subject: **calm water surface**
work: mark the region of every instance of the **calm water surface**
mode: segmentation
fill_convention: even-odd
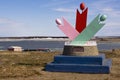
[[[62,48],[64,47],[64,41],[36,41],[28,40],[26,41],[0,41],[0,48],[4,50],[11,46],[20,46],[24,49],[32,49],[45,48],[49,48],[53,49]],[[101,50],[108,50],[116,48],[120,48],[120,42],[115,42],[117,43],[98,43],[98,49]]]

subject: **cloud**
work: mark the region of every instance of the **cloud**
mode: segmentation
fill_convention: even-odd
[[[120,23],[118,22],[109,22],[108,21],[107,26],[113,26],[114,29],[114,26],[119,27],[120,27]]]
[[[120,17],[120,11],[116,9],[115,9],[112,7],[106,7],[99,10],[101,11],[101,12],[108,15],[109,16],[113,17],[111,18],[115,18],[118,17],[116,18]]]
[[[46,8],[44,7],[53,7],[56,6],[54,7],[61,5],[59,6],[72,2],[76,0],[59,0],[61,1],[57,0],[52,0],[50,1],[49,2],[45,4],[40,6],[40,7],[44,8],[42,7]]]
[[[89,16],[95,16],[97,13],[106,14],[108,17],[106,21],[106,25],[104,26],[102,30],[101,29],[98,35],[109,36],[111,35],[114,36],[112,35],[117,36],[115,35],[119,36],[120,34],[120,12],[119,8],[120,10],[119,4],[119,0],[106,0],[102,1],[104,0],[98,0],[100,1],[95,1],[88,5],[90,6],[89,11],[89,13],[90,11]]]
[[[94,16],[94,11],[96,13],[97,12],[101,13],[105,13],[112,16],[113,15],[114,16],[116,16],[114,15],[119,16],[120,12],[118,8],[119,8],[119,5],[116,5],[117,1],[115,0],[106,0],[102,1],[104,0],[101,0],[97,1],[92,2],[94,3],[89,4],[90,8],[91,15],[92,13]]]
[[[74,9],[62,8],[57,8],[52,10],[55,10],[53,11],[64,12],[74,12]]]
[[[95,35],[100,36],[120,36],[120,31],[119,33],[120,27],[116,27],[115,25],[113,29],[113,26],[105,26],[107,27],[104,27]]]
[[[0,18],[0,24],[15,24],[15,22],[7,18]]]
[[[25,24],[17,22],[11,19],[5,18],[0,18],[0,32],[2,36],[18,36],[27,35],[31,33],[30,30],[28,32],[28,28]]]
[[[108,12],[110,12],[114,10],[111,8],[104,8],[103,11]]]

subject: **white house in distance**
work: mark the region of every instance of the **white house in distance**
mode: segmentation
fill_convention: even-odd
[[[22,51],[22,47],[18,46],[11,46],[7,48],[9,49],[7,50],[12,51],[17,51],[21,52]]]

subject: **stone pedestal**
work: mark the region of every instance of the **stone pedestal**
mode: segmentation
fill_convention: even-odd
[[[68,42],[66,42],[64,46],[63,55],[66,55],[71,56],[69,55],[74,56],[97,56],[98,55],[98,51],[96,42],[94,41],[88,41],[87,43],[83,45],[81,44],[76,45],[72,45]]]
[[[86,44],[82,45],[78,44],[80,45],[71,45],[68,43],[65,44],[63,52],[63,55],[59,55],[54,57],[54,61],[53,62],[46,65],[45,69],[46,71],[59,72],[73,72],[88,73],[110,73],[111,61],[110,59],[106,59],[104,54],[98,54],[98,52],[96,42],[89,42]]]

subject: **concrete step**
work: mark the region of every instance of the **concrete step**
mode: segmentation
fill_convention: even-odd
[[[91,64],[102,65],[103,63],[104,58],[105,60],[105,55],[103,54],[101,54],[97,56],[68,56],[62,55],[58,55],[54,57],[54,62],[52,63],[59,63],[60,65],[60,63],[64,64],[68,63],[66,64]]]
[[[106,60],[105,60],[103,65],[97,65],[83,64],[69,64],[65,63],[67,64],[52,63],[47,64],[45,68],[47,70],[45,71],[58,72],[74,72],[87,73],[103,73],[107,74],[110,73],[111,62],[112,61],[108,59]]]

